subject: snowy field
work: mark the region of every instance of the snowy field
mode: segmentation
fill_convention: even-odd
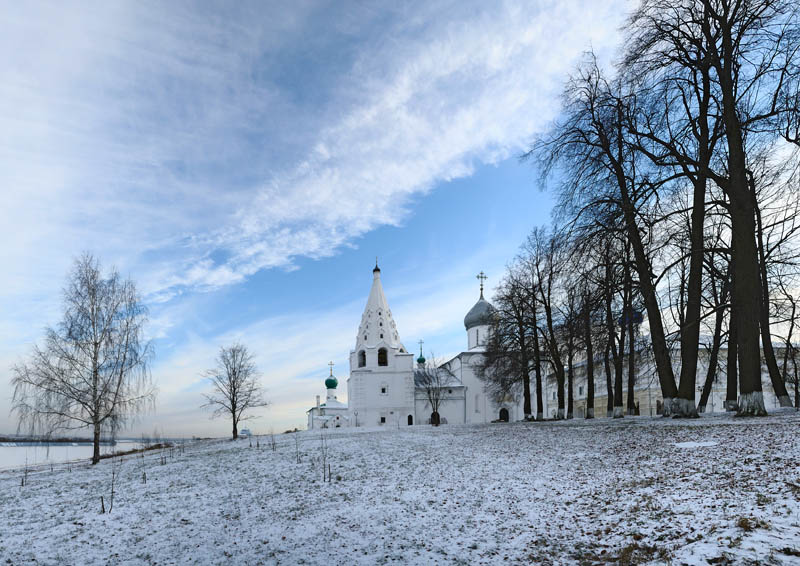
[[[641,417],[610,420],[405,428],[392,430],[338,430],[326,435],[332,482],[322,483],[320,432],[298,433],[300,462],[296,456],[295,435],[279,435],[275,452],[265,437],[250,449],[248,440],[199,443],[180,451],[147,454],[146,459],[127,457],[120,465],[112,513],[100,514],[100,495],[108,508],[113,464],[107,460],[92,468],[84,464],[34,470],[21,488],[22,470],[0,472],[0,564],[74,565],[85,564],[563,564],[800,564],[800,418],[792,413],[760,419],[742,420],[719,416],[690,421]]]

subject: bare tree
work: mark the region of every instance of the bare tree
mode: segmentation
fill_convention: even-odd
[[[738,373],[741,396],[739,414],[766,415],[761,384],[760,338],[764,348],[774,389],[782,405],[791,404],[784,385],[780,379],[771,349],[764,277],[764,255],[757,245],[759,204],[753,181],[754,157],[763,149],[772,150],[779,137],[795,144],[792,128],[798,117],[797,72],[800,56],[797,46],[800,33],[800,13],[794,0],[757,0],[749,1],[711,0],[677,3],[666,0],[645,0],[632,18],[629,26],[637,31],[639,41],[633,41],[631,51],[670,55],[671,72],[680,67],[682,76],[703,77],[703,92],[710,94],[708,110],[720,121],[721,165],[713,172],[714,160],[695,159],[689,168],[714,181],[726,194],[731,226],[731,249],[736,268],[731,290],[735,327],[730,330],[738,351]],[[712,150],[710,145],[698,149]]]
[[[631,131],[635,129],[639,111],[635,95],[623,81],[606,79],[592,53],[568,82],[563,93],[562,117],[545,137],[537,141],[526,156],[537,158],[545,181],[558,169],[558,210],[575,218],[585,214],[609,216],[617,220],[632,251],[635,269],[639,277],[638,285],[648,317],[651,341],[667,414],[677,393],[673,369],[656,288],[651,237],[658,207],[657,193],[661,185],[643,174],[644,161],[633,142]]]
[[[497,289],[494,304],[496,309],[491,332],[487,341],[484,355],[477,369],[478,376],[486,385],[487,390],[498,393],[495,397],[501,397],[513,390],[517,390],[521,387],[523,399],[523,412],[526,420],[532,420],[532,407],[530,389],[530,376],[532,360],[536,364],[536,355],[533,349],[539,343],[535,341],[536,333],[535,295],[531,291],[533,283],[527,270],[523,269],[520,260],[507,267],[507,272]],[[542,414],[541,403],[541,376],[539,376],[537,405],[538,414]]]
[[[86,253],[75,261],[63,292],[64,303],[62,321],[54,328],[46,328],[44,345],[35,345],[29,360],[12,367],[14,392],[12,410],[16,413],[20,427],[27,426],[33,431],[40,430],[49,434],[58,430],[90,428],[93,434],[93,449],[92,464],[99,462],[101,432],[115,433],[130,419],[154,403],[156,391],[150,380],[148,365],[153,350],[143,336],[147,312],[131,280],[123,280],[115,269],[103,278],[99,261],[90,254]]]
[[[431,424],[437,427],[440,423],[441,419],[439,410],[447,394],[446,392],[448,387],[452,387],[458,381],[453,373],[445,366],[438,366],[432,353],[429,360],[421,364],[414,372],[415,386],[424,390],[427,401],[431,409]]]
[[[260,407],[265,407],[269,405],[259,381],[259,374],[252,355],[245,346],[238,342],[226,347],[222,346],[216,359],[216,366],[203,373],[210,381],[213,387],[212,393],[204,395],[207,401],[203,407],[215,407],[212,418],[222,416],[230,417],[232,421],[232,438],[237,440],[239,422],[257,417],[253,415],[244,416],[246,411]]]

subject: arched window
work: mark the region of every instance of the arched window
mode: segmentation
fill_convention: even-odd
[[[364,350],[360,350],[358,354],[358,367],[365,367],[366,363],[366,355]]]
[[[388,352],[386,348],[380,348],[378,351],[378,365],[381,366],[388,366]]]
[[[408,415],[407,418],[407,422],[408,426],[412,426],[413,424],[413,417],[412,415]]]

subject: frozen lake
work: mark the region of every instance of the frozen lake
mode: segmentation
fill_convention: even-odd
[[[3,442],[0,446],[0,469],[6,469],[24,467],[26,463],[30,466],[39,464],[60,463],[75,460],[90,460],[93,448],[91,444],[56,443],[48,445],[41,444],[22,446],[10,446]],[[140,448],[143,443],[135,441],[118,441],[115,446],[109,445],[101,445],[101,453],[105,454],[114,451],[120,452]]]

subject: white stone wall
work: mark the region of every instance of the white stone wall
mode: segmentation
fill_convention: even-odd
[[[472,349],[485,346],[491,327],[488,325],[480,325],[469,329],[467,332],[468,346],[468,350],[472,350]]]
[[[444,419],[443,424],[465,424],[465,407],[464,388],[459,386],[445,388],[441,402],[440,400],[439,411],[440,419]],[[425,390],[421,388],[416,391],[415,416],[415,424],[428,424],[431,418],[432,410]]]
[[[367,355],[367,365],[359,368],[357,364],[358,351],[351,352],[351,372],[347,383],[348,389],[348,404],[352,426],[365,426],[375,426],[386,424],[406,423],[408,414],[414,416],[414,390],[412,365],[414,355],[389,348],[387,344],[381,344],[374,348],[364,348]],[[388,366],[378,366],[377,350],[385,346],[388,350]]]

